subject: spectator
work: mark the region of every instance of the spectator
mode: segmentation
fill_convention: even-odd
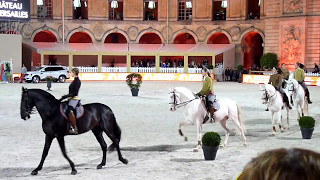
[[[237,179],[240,180],[281,180],[320,180],[320,154],[313,151],[296,148],[287,149],[281,148],[267,151],[254,158],[245,166],[243,171]]]
[[[24,82],[23,81],[23,79],[24,77],[27,72],[27,70],[24,64],[22,66],[20,79],[20,83]]]
[[[319,73],[319,68],[317,64],[315,63],[314,62],[315,67],[314,65],[314,69],[313,73]]]

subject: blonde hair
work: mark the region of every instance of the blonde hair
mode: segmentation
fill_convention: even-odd
[[[243,171],[237,180],[281,180],[320,180],[320,154],[313,151],[302,149],[296,148],[286,149],[282,148],[280,149],[270,150],[263,153],[253,159],[245,166]]]
[[[70,71],[76,75],[80,74],[79,73],[79,69],[78,68],[74,68]]]

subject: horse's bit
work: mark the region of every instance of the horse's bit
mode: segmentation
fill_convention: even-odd
[[[276,92],[272,95],[271,96],[267,96],[269,95],[266,89],[265,91],[264,89],[265,93],[265,98],[261,98],[266,101],[263,103],[267,103],[269,100],[269,104],[271,104],[277,97],[277,90],[274,91]],[[274,95],[275,97],[273,100],[271,99]]]
[[[184,102],[178,103],[177,102],[177,96],[175,92],[174,91],[169,93],[170,95],[172,92],[173,96],[173,102],[168,104],[173,104],[175,108],[179,108],[184,106],[188,104],[194,100],[198,98],[195,98]],[[180,99],[179,96],[178,98]]]

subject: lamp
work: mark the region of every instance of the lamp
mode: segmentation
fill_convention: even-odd
[[[186,3],[186,8],[188,9],[192,8],[192,2],[188,1]]]
[[[43,4],[43,0],[37,0],[37,4],[38,6],[42,6]]]
[[[221,6],[223,8],[227,8],[227,1],[222,1]]]
[[[155,9],[155,2],[151,0],[150,2],[149,0],[148,7],[150,9]]]
[[[258,5],[259,7],[261,3],[261,0],[259,0]]]
[[[115,0],[113,0],[111,3],[111,8],[114,8],[112,9],[117,8],[118,8],[118,2]]]

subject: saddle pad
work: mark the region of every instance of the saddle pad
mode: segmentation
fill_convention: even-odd
[[[69,119],[66,115],[66,113],[68,106],[66,102],[62,102],[60,105],[60,112],[63,117],[68,120]],[[81,103],[80,105],[75,108],[76,114],[75,113],[76,119],[78,119],[82,117],[84,113],[84,109]]]

